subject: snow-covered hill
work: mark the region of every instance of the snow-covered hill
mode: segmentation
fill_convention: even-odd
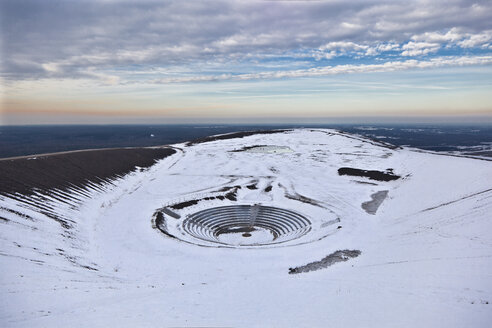
[[[0,326],[5,327],[108,327],[230,326],[238,327],[489,327],[492,317],[492,165],[490,161],[432,154],[393,146],[331,130],[295,130],[249,135],[239,138],[225,137],[172,146],[177,151],[148,168],[137,168],[128,174],[86,184],[0,195]],[[209,223],[197,215],[218,207],[234,210],[229,217]],[[247,224],[234,221],[244,213]],[[286,228],[275,223],[281,216]]]

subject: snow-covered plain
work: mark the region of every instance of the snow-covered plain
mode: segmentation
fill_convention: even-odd
[[[0,326],[5,327],[189,327],[193,326],[240,327],[489,327],[492,320],[492,165],[490,161],[434,154],[403,148],[392,149],[371,140],[330,130],[296,130],[283,133],[260,135],[188,145],[173,145],[179,151],[145,170],[137,170],[99,189],[72,190],[73,202],[69,204],[53,199],[45,204],[62,216],[75,221],[69,231],[39,211],[34,204],[0,196],[0,233]],[[155,212],[161,208],[218,195],[224,187],[239,186],[236,200],[204,200],[180,210],[181,219],[166,218],[180,223],[189,214],[215,206],[255,204],[285,208],[306,216],[314,221],[340,219],[337,228],[323,234],[324,238],[313,238],[317,228],[291,243],[257,247],[206,247],[168,237],[155,227]],[[322,259],[337,250],[361,250],[360,256],[317,271],[289,275],[289,269]],[[337,174],[340,167],[385,171],[390,169],[402,178],[386,182]],[[387,196],[374,214],[367,213],[361,205],[372,200],[371,195],[388,190]],[[255,145],[283,147],[291,152],[266,152],[234,151]]]

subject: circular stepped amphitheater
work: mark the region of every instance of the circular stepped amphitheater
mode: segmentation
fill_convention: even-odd
[[[311,221],[302,215],[290,210],[270,206],[254,205],[234,205],[209,208],[196,212],[187,216],[184,220],[176,225],[177,231],[171,232],[168,225],[157,227],[167,234],[179,239],[196,244],[206,246],[212,246],[239,247],[243,246],[250,247],[274,245],[294,240],[303,236],[312,230]]]

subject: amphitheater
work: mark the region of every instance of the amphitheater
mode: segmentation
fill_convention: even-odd
[[[269,246],[283,243],[300,238],[311,231],[311,221],[304,216],[291,210],[255,204],[256,205],[235,205],[214,207],[199,211],[190,215],[179,224],[177,229],[184,233],[174,236],[189,236],[193,238],[195,243],[205,245],[218,245],[234,247],[248,247]],[[165,226],[159,225],[159,229],[163,229],[166,234],[172,233]]]

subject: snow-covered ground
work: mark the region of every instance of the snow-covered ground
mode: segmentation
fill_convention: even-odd
[[[490,161],[433,154],[398,148],[394,149],[370,140],[329,130],[296,130],[283,133],[258,135],[191,145],[174,145],[181,150],[145,170],[137,170],[101,188],[88,188],[82,193],[74,188],[72,204],[54,199],[43,204],[74,223],[69,230],[46,215],[32,202],[0,196],[0,326],[5,327],[177,327],[204,326],[233,327],[489,327],[492,319],[492,165]],[[155,227],[155,211],[199,199],[196,204],[175,210],[182,218],[165,217],[178,225],[190,214],[215,206],[259,204],[287,209],[303,215],[313,222],[313,230],[290,242],[254,247],[206,247],[189,236],[168,237]],[[289,269],[318,261],[338,250],[360,250],[359,256],[316,271],[289,275]],[[392,172],[402,178],[388,182],[337,174],[340,167]],[[374,214],[367,213],[362,204],[369,202],[386,190],[387,195]],[[283,152],[236,151],[258,145],[272,149],[291,149]],[[216,198],[226,189],[235,186],[237,200]],[[337,219],[336,227],[321,231],[323,224]]]

